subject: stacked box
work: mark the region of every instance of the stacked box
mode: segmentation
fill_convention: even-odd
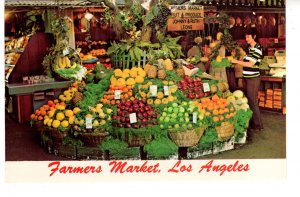
[[[274,102],[273,103],[273,107],[276,109],[281,109],[282,107],[282,89],[274,89],[274,94],[273,98]]]
[[[273,90],[271,89],[267,89],[266,92],[266,96],[265,107],[269,108],[273,108]]]
[[[265,107],[265,92],[263,91],[259,91],[258,94],[258,99],[260,108],[261,107]]]

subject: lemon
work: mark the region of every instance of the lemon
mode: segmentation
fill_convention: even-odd
[[[49,118],[46,119],[46,117],[43,122],[44,124],[45,126],[49,120]]]
[[[74,124],[75,117],[73,116],[71,117],[69,117],[69,124]]]
[[[76,114],[81,110],[79,107],[76,107],[73,109],[73,113]]]
[[[64,119],[65,117],[65,115],[61,112],[60,112],[56,114],[56,119],[60,121]]]
[[[57,105],[56,109],[57,108],[59,110],[65,110],[65,106],[63,105]]]
[[[126,81],[126,85],[135,85],[136,82],[135,81],[133,78],[128,78]]]
[[[60,121],[58,120],[54,120],[52,123],[52,127],[57,128],[60,126]]]
[[[54,119],[49,119],[47,122],[47,126],[51,127],[53,120]]]
[[[74,116],[74,114],[72,110],[66,110],[65,112],[65,116],[70,117]]]
[[[61,122],[61,126],[65,128],[69,126],[69,122],[66,120],[65,120]]]
[[[60,95],[59,98],[61,101],[65,101],[66,99],[67,98],[63,95]]]

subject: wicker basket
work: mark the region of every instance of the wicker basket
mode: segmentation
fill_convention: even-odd
[[[51,135],[52,140],[60,142],[61,141],[68,135],[68,130],[60,131],[54,128],[51,127],[47,129],[49,133],[50,137]]]
[[[85,133],[79,133],[79,138],[83,141],[84,145],[88,146],[89,147],[98,147],[101,141],[106,138],[109,134],[108,132],[89,132]]]
[[[200,127],[195,129],[183,131],[175,131],[169,130],[168,132],[169,136],[175,144],[179,147],[191,147],[197,145],[204,132],[204,128],[202,127]]]
[[[228,122],[223,122],[222,121],[221,126],[217,126],[216,129],[218,136],[218,137],[220,141],[224,141],[229,139],[233,136],[234,132],[234,125],[232,123]]]
[[[151,135],[139,136],[141,135],[130,134],[126,133],[125,137],[125,141],[129,146],[130,147],[139,147],[143,146],[147,144],[152,140],[152,136]]]

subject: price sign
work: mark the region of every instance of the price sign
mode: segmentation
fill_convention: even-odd
[[[150,93],[150,96],[153,97],[157,97],[157,85],[150,85],[149,89]]]
[[[193,123],[196,124],[197,122],[197,113],[195,112],[193,112],[193,116],[192,120],[193,118]]]
[[[165,96],[169,96],[169,86],[164,86],[164,94]]]
[[[208,83],[203,83],[203,91],[206,92],[210,92],[210,87]]]
[[[87,117],[86,118],[86,122],[85,120],[86,124],[86,129],[92,129],[92,122],[93,118]]]
[[[114,98],[117,100],[120,99],[121,94],[121,90],[115,90]]]
[[[129,115],[130,123],[132,124],[137,122],[137,120],[136,113],[132,113],[130,114]]]

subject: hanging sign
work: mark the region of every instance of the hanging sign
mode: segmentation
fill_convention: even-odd
[[[204,7],[200,5],[170,5],[169,8],[171,11],[172,15],[168,20],[168,31],[184,31],[199,30],[203,30],[204,28]]]

